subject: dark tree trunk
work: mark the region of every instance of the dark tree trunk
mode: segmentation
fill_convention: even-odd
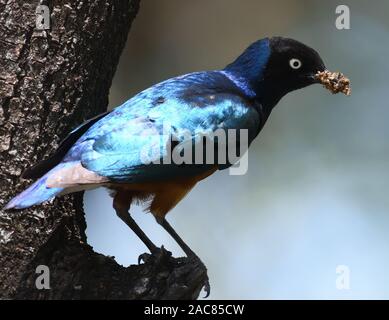
[[[108,94],[112,79],[131,24],[139,8],[139,0],[92,0],[88,1],[70,0],[57,0],[40,3],[49,6],[51,17],[51,30],[40,31],[35,28],[37,1],[16,0],[12,1],[0,0],[0,196],[0,207],[32,182],[19,180],[20,175],[29,166],[53,152],[62,138],[76,125],[84,120],[104,111],[108,103]],[[51,203],[16,212],[0,211],[0,298],[39,299],[74,299],[197,298],[206,276],[204,268],[183,258],[175,259],[166,256],[162,259],[151,258],[144,264],[125,268],[119,265],[111,258],[95,253],[86,242],[85,224],[81,193],[58,199]],[[36,289],[37,265],[46,265],[50,271],[50,289]]]

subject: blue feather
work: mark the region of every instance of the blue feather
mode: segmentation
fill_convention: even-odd
[[[164,165],[160,166],[145,165],[141,150],[151,150],[157,145],[157,157],[151,160],[163,159],[169,152],[168,147],[170,137],[186,130],[192,134],[190,138],[195,142],[195,137],[205,132],[214,131],[222,126],[224,130],[233,129],[246,129],[250,132],[250,143],[259,131],[259,115],[252,102],[242,94],[241,89],[221,72],[211,72],[196,73],[172,79],[157,85],[141,93],[115,110],[91,127],[70,151],[64,160],[70,159],[75,160],[74,155],[81,156],[81,162],[84,167],[110,179],[114,181],[131,182],[141,182],[156,179],[166,179],[176,176],[189,175],[208,170],[210,165],[184,167]],[[179,139],[178,143],[183,143],[185,139]]]
[[[10,201],[6,208],[23,208],[39,203],[70,190],[59,188],[48,188],[45,183],[49,175],[61,168],[81,162],[83,167],[115,182],[138,182],[164,180],[180,176],[190,176],[209,171],[211,164],[182,165],[161,165],[145,162],[142,151],[156,151],[148,160],[161,161],[169,156],[171,137],[175,137],[179,145],[184,143],[197,144],[200,136],[221,128],[226,131],[230,129],[247,129],[249,134],[249,144],[257,136],[268,115],[263,110],[259,102],[262,94],[258,81],[261,80],[270,54],[269,39],[264,39],[253,44],[239,57],[223,70],[198,72],[181,76],[164,81],[141,92],[109,113],[98,117],[72,131],[70,135],[65,141],[69,142],[61,150],[62,162],[56,162],[58,157],[39,168],[39,174],[45,167],[50,168],[57,165],[25,191]],[[189,136],[181,135],[184,130],[191,132]],[[219,165],[219,169],[223,169],[229,165]]]

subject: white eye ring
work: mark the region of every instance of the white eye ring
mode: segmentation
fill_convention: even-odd
[[[289,64],[292,69],[298,69],[302,66],[302,62],[298,59],[296,58],[292,58],[291,60],[290,58]]]

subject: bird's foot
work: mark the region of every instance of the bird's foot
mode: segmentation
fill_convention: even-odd
[[[141,254],[138,258],[138,264],[144,263],[147,263],[153,261],[156,263],[159,263],[171,257],[172,253],[164,248],[164,246],[161,246],[161,248],[157,248],[157,247],[150,253],[145,253]]]
[[[209,279],[207,272],[207,268],[206,267],[202,261],[197,255],[193,253],[194,254],[189,255],[188,258],[189,259],[190,259],[193,264],[198,265],[201,269],[205,270],[205,277],[204,284],[203,288],[205,292],[205,296],[202,298],[206,298],[209,297],[211,288],[210,286]]]
[[[163,264],[163,263],[168,261],[172,257],[172,253],[164,248],[162,245],[161,248],[156,248],[150,253],[145,253],[141,254],[138,258],[138,264],[144,263],[145,264],[151,263],[157,265]],[[186,259],[188,259],[190,264],[201,270],[201,274],[205,273],[205,277],[204,281],[203,288],[205,292],[205,296],[202,298],[207,298],[210,294],[210,285],[206,267],[199,257],[195,254],[191,252]]]

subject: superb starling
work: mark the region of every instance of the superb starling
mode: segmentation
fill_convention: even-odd
[[[157,248],[130,216],[129,211],[132,202],[139,201],[147,203],[147,209],[177,242],[188,256],[197,257],[194,253],[176,233],[165,218],[166,214],[201,180],[218,170],[228,168],[232,163],[222,164],[185,164],[146,163],[142,157],[143,152],[154,147],[156,132],[162,142],[160,158],[165,157],[173,149],[167,147],[180,130],[190,130],[192,141],[199,132],[210,132],[219,129],[247,129],[249,144],[258,135],[274,107],[284,95],[291,91],[316,83],[321,83],[334,92],[350,93],[349,82],[342,74],[328,72],[317,51],[295,40],[275,36],[254,42],[233,62],[221,70],[196,72],[169,79],[144,90],[115,109],[89,120],[71,132],[60,145],[56,153],[26,171],[22,177],[38,180],[6,205],[6,209],[21,209],[36,205],[57,196],[101,186],[110,189],[113,196],[113,205],[118,215],[139,237],[151,252],[157,252]],[[175,140],[176,146],[185,141]]]

